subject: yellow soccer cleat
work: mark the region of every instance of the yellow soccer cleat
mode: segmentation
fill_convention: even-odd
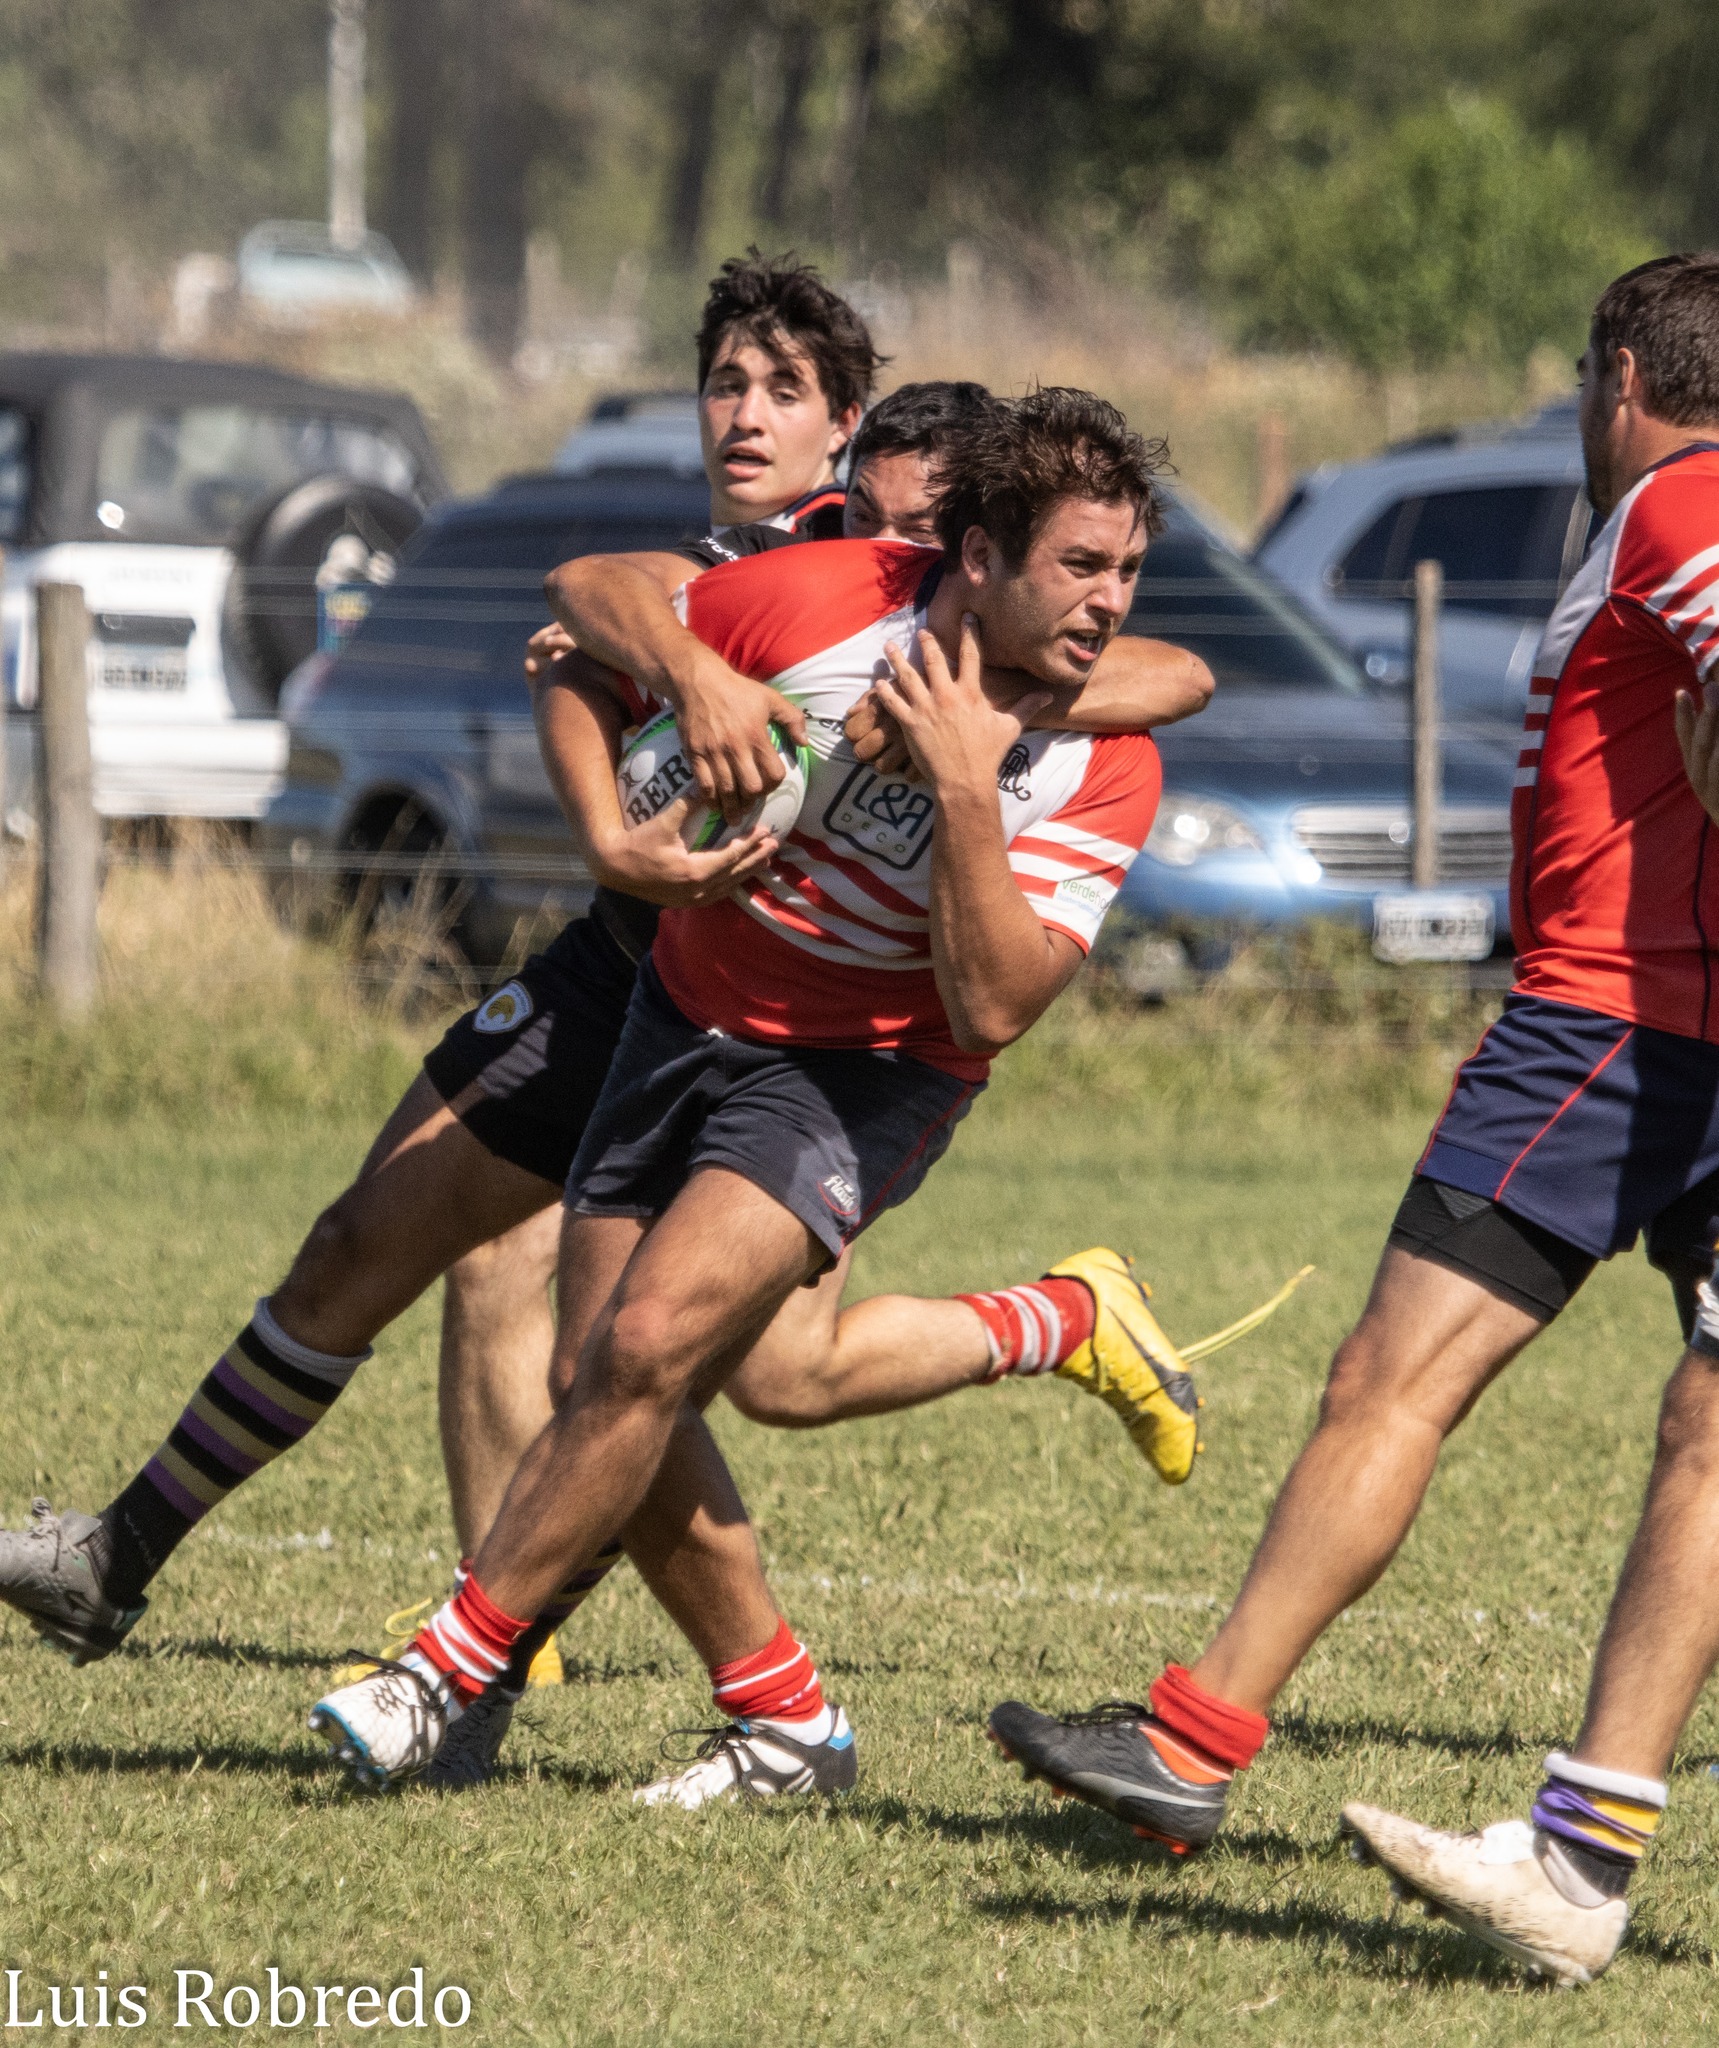
[[[1188,1368],[1147,1305],[1151,1289],[1134,1274],[1132,1260],[1101,1246],[1073,1256],[1052,1267],[1046,1278],[1074,1278],[1089,1287],[1097,1307],[1093,1336],[1055,1370],[1105,1401],[1122,1421],[1136,1447],[1166,1483],[1177,1486],[1187,1480],[1198,1448],[1196,1414],[1199,1404]]]
[[[384,1623],[385,1645],[376,1657],[347,1663],[337,1668],[331,1676],[330,1692],[357,1684],[381,1666],[396,1660],[415,1636],[427,1611],[439,1603],[433,1594],[388,1616]]]
[[[528,1688],[538,1688],[560,1686],[565,1682],[564,1665],[555,1639],[552,1635],[537,1652],[528,1670],[526,1684]]]

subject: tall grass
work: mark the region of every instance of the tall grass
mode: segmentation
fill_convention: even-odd
[[[14,860],[0,889],[0,1113],[11,1119],[165,1119],[192,1124],[219,1118],[381,1117],[404,1088],[425,1045],[475,994],[476,980],[451,968],[438,931],[390,920],[362,936],[336,923],[311,936],[284,926],[243,850],[217,833],[182,833],[176,851],[158,862],[116,857],[106,875],[100,911],[101,999],[87,1022],[63,1023],[38,996],[31,943],[33,874]],[[1120,1116],[1147,1110],[1203,1119],[1263,1109],[1417,1114],[1437,1105],[1455,1061],[1471,1047],[1497,999],[1471,990],[1461,970],[1381,970],[1358,936],[1330,926],[1238,948],[1224,968],[1159,1006],[1142,1007],[1118,971],[1135,936],[1124,923],[1071,993],[998,1065],[994,1112],[1034,1114],[1076,1100],[1111,1104]]]
[[[100,910],[101,994],[87,1022],[62,1022],[38,994],[32,944],[34,877],[30,864],[14,858],[0,887],[0,1029],[8,1054],[0,1063],[0,1113],[13,1121],[32,1118],[118,1120],[152,1116],[194,1124],[230,1117],[316,1117],[332,1113],[382,1115],[408,1082],[430,1028],[356,973],[350,948],[309,942],[286,931],[273,913],[260,878],[227,840],[196,836],[163,864],[116,859],[105,877]]]

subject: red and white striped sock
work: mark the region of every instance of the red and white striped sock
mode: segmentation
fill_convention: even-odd
[[[1093,1334],[1096,1312],[1094,1297],[1085,1283],[1073,1278],[1049,1278],[989,1293],[961,1294],[954,1298],[974,1308],[985,1328],[992,1360],[988,1378],[993,1380],[1009,1374],[1034,1375],[1059,1367]]]
[[[819,1676],[808,1654],[783,1619],[773,1639],[758,1652],[710,1669],[713,1697],[719,1710],[732,1720],[747,1722],[766,1721],[788,1725],[799,1740],[816,1740],[827,1731],[829,1716],[821,1691]]]
[[[446,1682],[461,1710],[478,1697],[486,1687],[506,1670],[513,1645],[531,1624],[506,1614],[489,1599],[467,1565],[462,1565],[454,1594],[416,1635],[400,1659]]]

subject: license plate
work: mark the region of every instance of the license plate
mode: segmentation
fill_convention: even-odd
[[[181,692],[187,689],[188,669],[186,648],[96,643],[91,654],[92,679],[96,686],[107,690],[146,693]]]
[[[1377,896],[1374,900],[1373,952],[1388,963],[1483,960],[1491,954],[1494,941],[1494,906],[1489,896],[1429,891]]]

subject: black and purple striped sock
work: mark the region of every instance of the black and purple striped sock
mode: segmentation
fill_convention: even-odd
[[[104,1592],[119,1604],[133,1603],[189,1530],[236,1488],[304,1437],[326,1413],[371,1351],[348,1358],[319,1353],[289,1337],[275,1321],[265,1299],[198,1389],[165,1440],[143,1468],[102,1514],[110,1555],[103,1572]]]

